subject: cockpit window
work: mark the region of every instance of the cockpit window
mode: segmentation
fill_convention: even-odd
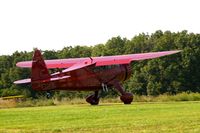
[[[93,71],[96,72],[103,71],[111,69],[118,67],[119,67],[118,63],[117,65],[112,65],[104,66],[100,66],[92,68]]]

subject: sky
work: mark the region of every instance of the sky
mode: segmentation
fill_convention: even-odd
[[[129,39],[142,32],[151,34],[157,30],[177,32],[184,30],[189,30],[187,32],[200,33],[200,7],[199,9],[200,1],[198,0],[0,0],[0,55],[10,55],[16,51],[32,51],[34,47],[44,50],[61,50],[62,48],[67,46],[84,45],[92,46],[97,44],[106,43],[108,39],[118,36],[125,37]]]

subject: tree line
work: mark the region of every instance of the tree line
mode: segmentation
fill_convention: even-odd
[[[100,56],[113,55],[128,54],[150,52],[162,51],[171,50],[182,50],[182,52],[177,54],[159,58],[156,59],[132,62],[132,74],[130,79],[126,81],[123,85],[126,90],[135,94],[142,95],[149,95],[170,94],[172,95],[183,92],[200,92],[200,34],[189,33],[185,30],[180,32],[174,32],[157,30],[155,33],[149,34],[142,33],[135,36],[131,39],[123,38],[119,36],[111,38],[104,44],[98,44],[94,46],[67,46],[62,49],[57,51],[53,50],[47,50],[43,51],[43,55],[45,59],[53,59],[81,57],[89,57]],[[16,65],[17,62],[22,61],[31,60],[33,52],[21,52],[17,51],[10,55],[4,55],[0,56],[0,96],[21,95],[28,97],[33,97],[42,95],[41,92],[36,92],[32,90],[30,85],[14,85],[13,81],[20,79],[26,78],[30,76],[30,69],[17,68]],[[83,92],[76,92],[58,91],[60,92],[55,92],[55,96],[62,97],[68,96],[69,97],[82,97],[89,93]],[[107,96],[117,96],[116,92],[110,90]]]

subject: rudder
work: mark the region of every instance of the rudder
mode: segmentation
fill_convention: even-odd
[[[50,80],[51,76],[49,73],[43,58],[41,53],[40,50],[36,49],[34,52],[32,63],[31,79],[32,84],[32,88],[36,90],[38,90],[43,89],[40,87],[40,83],[36,81]]]

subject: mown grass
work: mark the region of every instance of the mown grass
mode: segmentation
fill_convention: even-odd
[[[200,133],[200,102],[177,102],[147,103],[139,103],[141,102],[130,105],[116,104],[102,104],[98,106],[91,106],[86,104],[74,105],[47,106],[45,107],[32,107],[20,108],[0,109],[0,132],[5,133],[20,133],[27,132],[31,133],[50,132],[54,133],[59,132],[65,133],[66,132],[100,132],[113,132],[117,133],[134,132],[173,132],[183,132],[187,133],[192,132]]]

